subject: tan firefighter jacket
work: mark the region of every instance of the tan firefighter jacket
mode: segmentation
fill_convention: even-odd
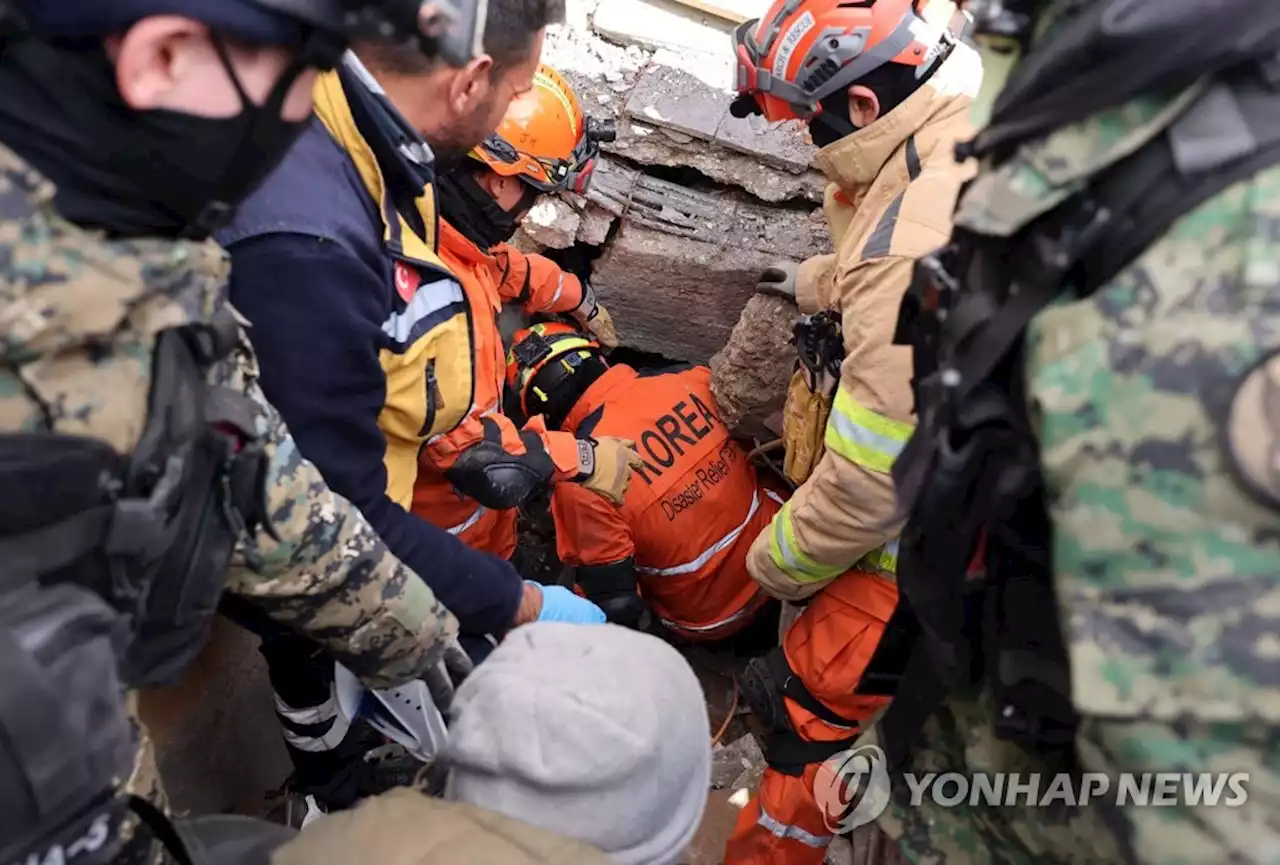
[[[796,298],[803,314],[829,309],[840,313],[846,355],[823,438],[825,452],[792,498],[755,541],[747,561],[751,575],[771,594],[790,601],[810,596],[853,565],[892,578],[896,567],[897,531],[890,467],[913,430],[910,347],[892,345],[900,305],[911,278],[914,260],[947,242],[959,188],[973,171],[954,160],[954,145],[973,136],[967,115],[981,80],[981,63],[975,51],[960,43],[928,82],[890,113],[863,129],[819,151],[815,162],[829,180],[824,203],[835,253],[811,258],[799,267]]]

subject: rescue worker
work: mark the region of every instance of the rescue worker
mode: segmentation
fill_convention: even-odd
[[[735,32],[738,95],[734,114],[762,113],[769,122],[803,118],[819,151],[814,161],[828,178],[825,207],[835,253],[765,271],[759,288],[793,297],[804,317],[796,329],[799,364],[783,411],[787,474],[800,486],[753,543],[746,562],[753,579],[777,599],[808,602],[775,653],[752,662],[742,682],[749,703],[768,731],[765,772],[759,793],[742,812],[726,853],[726,863],[820,864],[833,833],[815,798],[814,783],[822,761],[852,744],[861,724],[885,705],[892,691],[885,688],[881,637],[895,608],[896,518],[890,467],[913,429],[910,351],[892,344],[897,313],[916,258],[933,250],[949,236],[951,208],[967,173],[954,162],[954,146],[969,135],[968,110],[982,77],[977,53],[922,17],[922,0],[879,0],[853,5],[832,0],[778,1],[760,19],[746,22]]]
[[[434,164],[424,133],[445,162],[464,157],[501,119],[512,97],[531,89],[546,25],[559,11],[555,0],[491,0],[484,31],[485,54],[457,68],[403,47],[363,42],[316,85],[316,113],[285,160],[218,236],[234,258],[231,299],[252,324],[264,391],[294,431],[301,451],[317,465],[329,483],[359,507],[392,550],[421,575],[460,622],[465,648],[480,659],[509,628],[537,620],[604,621],[598,608],[564,588],[523,581],[509,562],[468,548],[445,531],[410,512],[422,447],[457,427],[470,412],[476,352],[464,291],[436,255],[437,220],[433,188]],[[270,624],[237,609],[234,619],[260,633],[299,793],[314,792],[320,807],[343,807],[419,767],[383,763],[366,779],[360,756],[366,745],[348,731],[330,694],[332,664],[309,643],[274,633]],[[454,482],[483,503],[503,505],[528,483],[526,447],[538,450],[541,442],[518,440],[470,448],[453,468]],[[624,442],[600,439],[594,446],[542,455],[560,472],[619,499],[630,474]]]
[[[427,586],[393,555],[359,511],[327,486],[258,388],[255,355],[226,299],[228,262],[208,236],[287,150],[310,110],[316,69],[331,68],[341,57],[346,14],[408,40],[420,23],[384,17],[381,5],[262,0],[23,0],[0,8],[0,254],[0,429],[0,564],[4,569],[6,625],[23,629],[22,610],[65,622],[87,603],[118,620],[98,630],[63,630],[67,638],[124,637],[120,679],[131,688],[175,684],[204,641],[224,587],[256,604],[281,625],[308,635],[375,688],[403,684],[434,665],[458,624]],[[115,763],[68,762],[55,772],[61,728],[33,697],[18,729],[9,727],[4,739],[30,767],[35,806],[23,811],[5,799],[9,818],[35,834],[85,824],[44,822],[90,771]],[[114,778],[130,791],[164,804],[149,742],[134,732],[135,760]],[[127,821],[119,863],[145,862],[158,854],[150,833]],[[110,663],[49,671],[73,677],[69,699],[102,681]],[[3,652],[7,686],[32,673],[12,646]],[[92,833],[82,855],[101,849],[112,835],[112,821]],[[93,729],[100,716],[90,711],[75,715]],[[50,629],[40,628],[27,637],[46,640]],[[58,689],[36,679],[45,697]]]
[[[641,463],[621,509],[573,485],[558,486],[551,495],[558,554],[565,564],[575,567],[577,584],[615,623],[646,629],[652,616],[666,633],[688,643],[726,640],[762,619],[776,636],[778,607],[747,574],[745,559],[751,542],[781,507],[783,499],[757,472],[719,417],[710,389],[710,370],[701,366],[641,372],[625,364],[607,364],[599,344],[565,323],[541,323],[516,333],[508,356],[507,379],[527,416],[543,416],[548,426],[581,437],[605,433],[636,441]]]
[[[559,74],[543,64],[534,76],[532,89],[515,99],[498,129],[460,165],[437,178],[436,188],[441,210],[440,256],[462,286],[468,307],[476,355],[473,364],[474,385],[467,414],[454,429],[430,441],[421,451],[419,473],[413,496],[413,513],[446,529],[469,546],[510,560],[516,549],[516,507],[523,499],[511,494],[508,501],[478,500],[468,490],[484,495],[466,469],[472,448],[492,448],[497,441],[510,452],[519,453],[517,464],[531,476],[524,493],[533,494],[554,482],[575,480],[579,440],[570,434],[549,430],[537,416],[520,429],[501,413],[506,363],[497,318],[504,302],[516,302],[528,313],[568,313],[610,345],[618,344],[608,312],[597,304],[591,287],[540,255],[526,255],[506,243],[539,194],[568,188],[584,193],[598,152],[597,123],[585,119],[573,90]],[[588,492],[609,509],[621,504]]]
[[[988,83],[964,157],[980,159],[977,177],[959,199],[950,245],[923,260],[903,311],[901,337],[914,351],[919,426],[893,472],[908,520],[902,536],[899,585],[918,637],[895,702],[859,743],[883,748],[892,796],[879,822],[911,861],[1030,863],[1255,863],[1271,861],[1280,845],[1274,744],[1280,717],[1274,652],[1280,584],[1280,489],[1273,459],[1280,432],[1274,401],[1280,370],[1280,280],[1274,243],[1280,220],[1280,6],[1237,1],[1209,4],[1007,1],[970,4],[976,34],[999,77]],[[1039,789],[1003,800],[911,801],[897,772],[926,770],[965,773],[1016,772],[1039,780]],[[1173,773],[1173,796],[1117,795],[1125,776],[1139,788],[1157,773]],[[962,564],[986,526],[985,581],[967,580]],[[1225,795],[1197,797],[1185,785],[1207,781]],[[1247,779],[1234,797],[1222,769]],[[1109,790],[1082,788],[1080,778],[1107,780]]]

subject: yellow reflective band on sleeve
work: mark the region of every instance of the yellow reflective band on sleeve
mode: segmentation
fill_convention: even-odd
[[[895,538],[879,548],[870,552],[860,560],[859,565],[882,573],[888,576],[895,576],[898,560],[899,541]]]
[[[817,582],[835,577],[845,570],[846,566],[841,565],[831,566],[819,564],[802,551],[796,539],[791,520],[790,502],[787,502],[773,518],[770,529],[770,555],[775,566],[797,582]]]
[[[836,394],[825,432],[825,447],[848,460],[872,471],[888,473],[910,437],[914,428],[912,424],[890,419],[866,409],[840,388]]]

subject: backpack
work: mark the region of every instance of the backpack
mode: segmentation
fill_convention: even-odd
[[[129,635],[122,662],[121,679],[132,688],[175,684],[206,639],[236,544],[244,533],[265,521],[263,497],[266,460],[256,433],[256,405],[245,395],[206,383],[212,367],[231,353],[240,337],[234,314],[224,307],[210,322],[189,324],[160,332],[155,345],[146,423],[134,452],[122,456],[101,439],[45,432],[0,434],[0,589],[35,581],[45,587],[67,581],[96,593],[127,619]]]

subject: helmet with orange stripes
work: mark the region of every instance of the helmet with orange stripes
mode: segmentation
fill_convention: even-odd
[[[820,101],[841,91],[888,63],[918,68],[930,59],[929,30],[920,14],[926,0],[775,0],[763,17],[743,23],[734,33],[739,100],[733,112],[740,117],[757,109],[768,121],[807,119],[821,112]]]
[[[550,426],[558,426],[584,391],[607,368],[601,345],[571,325],[558,322],[544,322],[516,332],[507,355],[506,384],[518,395],[520,407],[526,416],[545,415]]]
[[[594,169],[600,142],[613,140],[616,136],[612,121],[600,121],[584,116],[580,103],[567,81],[555,70],[543,63],[535,74],[532,89],[514,100],[497,129],[472,151],[472,156],[500,175],[518,177],[540,191],[547,192],[567,189],[581,194],[585,192]]]

